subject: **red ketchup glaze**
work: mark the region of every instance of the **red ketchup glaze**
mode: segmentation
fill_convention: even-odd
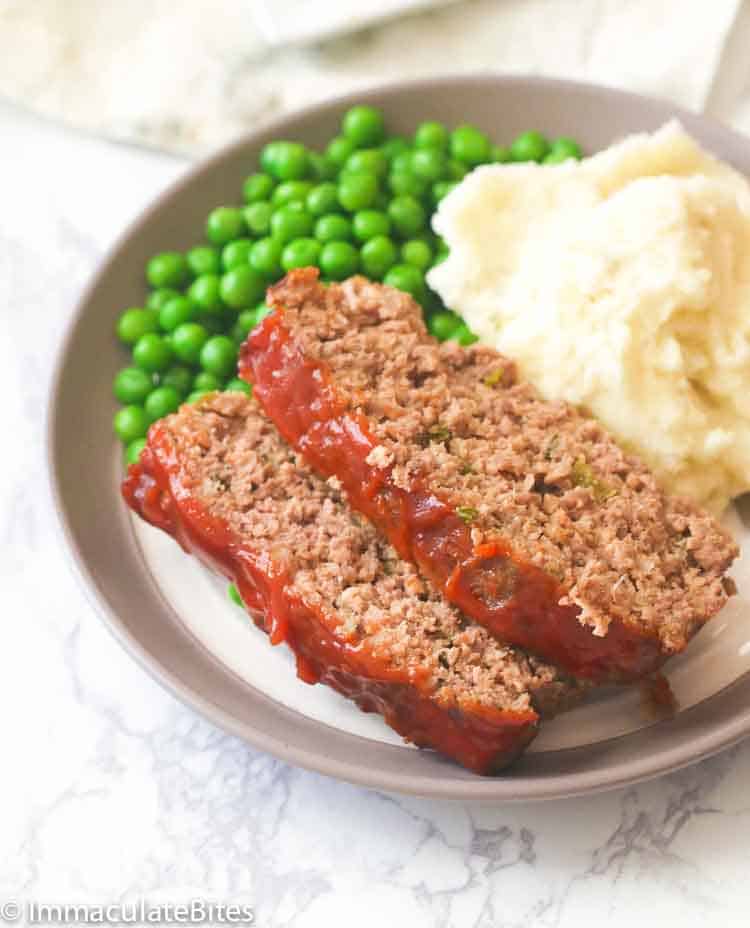
[[[656,670],[665,660],[657,638],[645,634],[634,625],[613,619],[605,635],[600,637],[579,622],[580,607],[560,603],[566,592],[554,577],[527,561],[503,537],[475,547],[469,529],[453,508],[424,486],[414,485],[406,490],[394,484],[390,470],[369,465],[366,459],[377,443],[364,416],[346,411],[328,367],[307,357],[284,324],[283,313],[276,310],[252,331],[240,351],[240,376],[253,385],[254,394],[285,439],[302,453],[309,464],[325,476],[335,475],[345,487],[351,505],[366,515],[404,557],[416,563],[447,599],[502,640],[519,645],[560,666],[574,676],[596,682],[627,682]]]
[[[350,642],[337,634],[337,620],[303,601],[291,592],[287,572],[265,552],[252,548],[234,534],[226,522],[210,514],[192,494],[167,432],[157,424],[150,429],[148,442],[137,464],[131,465],[121,489],[126,503],[145,520],[173,536],[186,552],[193,554],[235,583],[255,624],[267,634],[274,645],[285,641],[295,655],[298,677],[308,683],[324,683],[355,702],[364,712],[378,712],[396,732],[420,747],[433,747],[478,774],[494,773],[513,760],[536,735],[538,715],[532,710],[506,711],[475,704],[462,707],[442,706],[430,698],[429,682],[417,672],[397,671],[368,648],[366,642]]]

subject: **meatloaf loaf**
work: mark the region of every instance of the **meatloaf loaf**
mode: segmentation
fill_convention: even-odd
[[[416,745],[433,747],[479,773],[494,772],[511,761],[535,737],[540,713],[551,714],[584,690],[555,668],[499,642],[442,600],[369,524],[345,505],[340,492],[307,469],[249,397],[217,393],[153,425],[138,464],[132,465],[122,488],[127,503],[146,520],[173,535],[183,546],[236,583],[249,613],[275,644],[285,640],[296,656],[298,675],[308,683],[322,681],[356,702],[363,711],[379,712],[391,727]]]
[[[734,542],[715,520],[688,501],[664,495],[643,463],[625,453],[595,420],[566,403],[543,401],[528,383],[519,382],[513,363],[490,348],[438,342],[427,333],[419,306],[405,293],[357,277],[325,288],[308,268],[289,273],[267,296],[274,311],[251,333],[241,351],[240,374],[254,384],[255,395],[283,434],[321,474],[339,479],[351,505],[370,518],[403,557],[412,560],[450,601],[502,639],[528,649],[579,677],[597,681],[628,681],[654,671],[723,606],[732,587],[723,575],[738,552]]]

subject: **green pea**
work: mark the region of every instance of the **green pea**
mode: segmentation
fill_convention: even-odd
[[[369,207],[373,204],[378,192],[378,183],[376,175],[369,173],[361,174],[346,174],[340,178],[338,188],[338,198],[340,203],[347,211],[352,212]]]
[[[227,377],[235,369],[237,358],[237,351],[232,339],[225,335],[217,335],[209,339],[203,346],[200,353],[200,363],[203,370],[222,378]]]
[[[185,365],[177,364],[169,367],[159,378],[159,385],[173,388],[183,397],[190,391],[192,383],[192,371]]]
[[[248,334],[258,324],[258,307],[250,309],[244,310],[239,314],[234,328],[237,334],[243,341]]]
[[[158,312],[167,302],[173,298],[181,295],[179,290],[172,288],[160,288],[151,292],[146,302],[146,307]]]
[[[493,163],[506,163],[512,161],[512,156],[509,148],[498,145],[492,145],[490,151],[490,161]]]
[[[134,464],[138,462],[141,453],[146,445],[146,441],[145,436],[134,440],[127,445],[125,454],[126,464]]]
[[[396,196],[408,195],[417,198],[423,196],[429,187],[429,183],[426,178],[419,177],[410,170],[403,170],[405,171],[393,172],[389,175],[388,181],[388,185],[392,193]]]
[[[541,163],[545,165],[553,165],[560,164],[572,159],[572,156],[559,151],[555,152],[551,152],[544,157]]]
[[[338,136],[331,140],[326,149],[326,157],[337,167],[342,167],[355,148],[354,144],[350,139],[343,136]]]
[[[431,334],[441,341],[449,339],[454,332],[461,324],[461,319],[452,312],[446,310],[433,313],[427,318],[427,327]]]
[[[397,249],[391,239],[384,235],[380,235],[370,239],[362,246],[360,254],[362,269],[367,276],[373,279],[380,280],[395,263],[397,259]]]
[[[316,223],[314,229],[314,235],[320,242],[325,243],[335,241],[347,241],[351,240],[353,234],[350,220],[343,216],[338,214],[329,214],[321,217]]]
[[[392,162],[398,155],[408,151],[410,147],[408,142],[403,136],[392,136],[385,140],[381,146],[381,150],[388,160]]]
[[[124,311],[118,319],[116,330],[118,338],[123,342],[130,345],[135,344],[144,334],[156,332],[159,327],[158,313],[141,308],[133,307]]]
[[[276,153],[275,165],[272,173],[279,181],[296,180],[304,178],[308,172],[310,167],[307,150],[301,143],[293,142],[282,142]]]
[[[136,366],[150,373],[157,373],[166,369],[172,359],[172,349],[169,342],[163,337],[154,333],[146,333],[136,342],[133,348],[133,361]]]
[[[207,371],[201,371],[194,377],[192,386],[194,391],[200,391],[205,393],[220,390],[222,387],[222,380],[214,374]]]
[[[261,167],[263,172],[271,175],[270,165],[275,159],[280,143],[279,141],[271,141],[265,145],[261,151],[259,159]]]
[[[228,271],[238,266],[243,266],[247,264],[249,252],[253,243],[250,238],[240,238],[226,244],[221,253],[221,263],[224,270]]]
[[[228,585],[227,592],[229,597],[235,604],[239,606],[244,606],[243,601],[237,588],[234,583]]]
[[[179,325],[192,320],[196,310],[195,305],[190,298],[182,296],[177,296],[164,305],[159,312],[159,323],[162,330],[166,332],[171,332]]]
[[[436,239],[436,255],[434,263],[438,263],[447,258],[449,254],[449,249],[445,241],[441,237],[437,236]]]
[[[412,239],[403,244],[401,250],[401,257],[404,264],[411,265],[418,268],[422,272],[426,271],[432,263],[433,255],[431,248],[426,242],[420,239]]]
[[[354,151],[345,162],[344,171],[354,174],[373,174],[377,177],[383,177],[388,171],[389,166],[388,159],[380,149],[374,148]]]
[[[233,309],[244,309],[256,303],[263,295],[265,291],[265,282],[261,274],[247,263],[229,270],[222,276],[220,291],[223,302]]]
[[[282,267],[286,272],[296,268],[316,265],[320,255],[321,245],[316,239],[307,237],[296,239],[286,245],[282,253],[281,260]]]
[[[392,266],[386,274],[383,282],[387,285],[404,291],[412,295],[415,299],[420,300],[424,297],[425,287],[424,275],[419,269],[411,265],[402,264]]]
[[[466,323],[461,322],[449,337],[449,340],[456,341],[463,346],[467,346],[474,343],[479,339],[470,330]]]
[[[437,181],[432,188],[433,199],[436,205],[443,199],[458,185],[458,181]]]
[[[347,111],[342,121],[342,131],[344,136],[350,140],[357,147],[376,145],[382,140],[385,134],[384,118],[381,111],[371,106],[365,105],[357,105]]]
[[[490,155],[490,144],[488,138],[476,127],[469,125],[462,125],[453,130],[450,136],[450,152],[452,157],[468,165],[473,166],[486,162]]]
[[[552,141],[549,152],[544,158],[543,163],[560,163],[566,160],[573,159],[579,160],[582,156],[582,151],[580,146],[575,140],[565,137],[559,137]]]
[[[180,360],[189,364],[194,364],[198,362],[201,350],[208,338],[206,327],[198,323],[185,323],[173,331],[171,338],[171,342],[174,353]]]
[[[309,193],[313,186],[309,181],[293,180],[287,181],[279,185],[274,192],[271,201],[274,206],[280,206],[295,201],[305,201]]]
[[[306,210],[297,208],[295,204],[288,204],[276,210],[271,219],[271,230],[273,238],[283,244],[295,238],[308,236],[312,232],[313,218]]]
[[[194,391],[186,397],[185,403],[192,405],[200,401],[205,397],[209,395],[209,391]]]
[[[387,236],[390,231],[391,222],[387,214],[381,211],[375,210],[362,210],[355,213],[352,224],[355,238],[361,242],[365,242],[377,236]]]
[[[337,171],[337,165],[326,155],[311,151],[307,153],[310,166],[310,173],[317,181],[326,181],[335,178]]]
[[[451,158],[448,162],[448,176],[451,180],[460,181],[467,174],[469,169],[466,165],[459,161]]]
[[[326,182],[313,187],[310,191],[306,200],[306,206],[308,211],[312,216],[319,217],[338,210],[338,201],[337,188],[335,184],[330,182]]]
[[[391,164],[391,172],[396,173],[411,172],[411,168],[413,152],[409,147],[396,154],[393,158]]]
[[[239,392],[248,395],[252,394],[252,386],[239,378],[233,378],[228,381],[224,388],[225,391],[230,392]]]
[[[274,182],[272,177],[266,173],[258,172],[247,177],[243,185],[243,197],[247,203],[252,203],[269,199],[274,189]]]
[[[245,230],[244,218],[241,209],[227,206],[220,206],[213,210],[208,216],[206,224],[206,236],[213,245],[222,246],[242,235]]]
[[[443,152],[436,149],[426,149],[419,149],[414,152],[411,158],[411,169],[414,174],[430,182],[436,181],[448,173],[448,158]]]
[[[560,151],[556,152],[551,152],[544,157],[541,163],[545,165],[553,165],[560,164],[572,159],[572,156]]]
[[[415,197],[408,195],[402,195],[393,199],[388,208],[388,214],[397,232],[404,237],[412,237],[421,231],[425,224],[426,218],[425,210],[421,203]]]
[[[266,237],[255,242],[249,254],[249,265],[257,272],[270,279],[279,277],[282,273],[281,260],[282,244],[277,240],[271,237]]]
[[[267,144],[261,153],[261,164],[264,170],[278,181],[297,180],[305,177],[309,168],[308,156],[304,145],[295,142],[283,141],[278,141]]]
[[[511,156],[514,161],[519,162],[533,161],[541,162],[549,152],[549,144],[545,137],[537,131],[532,130],[520,134],[512,143],[510,149]]]
[[[434,149],[442,151],[447,150],[449,142],[449,133],[445,125],[436,121],[427,121],[420,124],[415,132],[414,141],[415,146],[420,149]]]
[[[123,443],[127,445],[146,435],[150,421],[144,409],[140,406],[132,404],[119,409],[113,420],[113,427],[116,434]]]
[[[120,370],[113,381],[113,392],[117,400],[124,405],[141,404],[153,388],[152,377],[140,368],[134,367],[127,367]]]
[[[151,258],[147,265],[146,275],[149,283],[155,288],[168,287],[180,287],[186,282],[189,276],[189,269],[185,258],[181,253],[172,251],[159,254]]]
[[[221,263],[219,249],[212,246],[201,245],[191,248],[187,253],[186,260],[191,272],[195,277],[205,273],[215,273],[219,271]]]
[[[347,242],[341,241],[333,241],[325,244],[321,251],[319,260],[321,269],[326,277],[335,280],[342,280],[354,274],[358,268],[359,256],[356,248]]]
[[[169,386],[159,386],[151,392],[145,401],[144,406],[145,411],[151,423],[177,410],[180,404],[181,396],[177,390]]]
[[[270,232],[273,207],[271,203],[267,201],[256,201],[247,206],[243,211],[243,216],[248,229],[252,233],[257,236],[262,236],[266,235]]]
[[[211,273],[199,275],[188,289],[188,295],[200,312],[211,315],[221,314],[222,308],[220,278],[218,274]]]

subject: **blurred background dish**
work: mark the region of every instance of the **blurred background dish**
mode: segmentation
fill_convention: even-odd
[[[280,46],[326,39],[336,35],[361,29],[376,22],[418,12],[426,8],[443,5],[456,0],[339,0],[335,3],[310,2],[306,0],[254,0],[250,6],[260,32],[269,45]]]
[[[360,26],[375,10],[374,0],[349,0],[345,2],[249,0],[221,0],[210,5],[201,0],[131,0],[127,3],[104,3],[99,0],[5,0],[0,5],[0,95],[47,116],[93,132],[192,155],[205,151],[286,110],[388,79],[415,78],[437,73],[498,72],[535,74],[584,80],[662,97],[695,111],[704,111],[741,127],[750,127],[750,65],[746,53],[750,27],[750,9],[739,0],[682,3],[677,0],[461,0],[447,4],[426,0],[391,0],[377,5],[381,12],[404,13],[342,35],[340,30]]]

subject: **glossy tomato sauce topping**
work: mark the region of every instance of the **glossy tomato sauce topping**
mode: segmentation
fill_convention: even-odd
[[[367,460],[377,443],[364,416],[346,410],[327,366],[308,358],[284,324],[283,313],[276,311],[252,332],[240,350],[240,377],[253,384],[254,394],[286,440],[302,453],[309,464],[326,477],[336,476],[345,487],[350,504],[369,518],[404,558],[411,559],[450,601],[501,639],[520,646],[557,664],[578,678],[601,682],[634,680],[658,668],[664,659],[658,640],[635,627],[615,620],[601,637],[579,621],[580,611],[576,605],[565,603],[565,591],[554,577],[522,558],[502,536],[475,547],[469,527],[451,505],[425,487],[415,485],[406,490],[391,480],[391,469],[372,466]]]
[[[179,462],[166,431],[157,424],[150,430],[148,443],[137,464],[131,465],[121,490],[128,505],[147,521],[172,535],[182,547],[234,582],[255,624],[268,634],[274,645],[284,641],[295,653],[298,677],[308,683],[323,682],[354,701],[364,711],[380,713],[391,727],[417,746],[433,747],[479,774],[491,773],[507,765],[534,738],[539,717],[535,711],[506,711],[477,704],[466,710],[442,706],[432,696],[428,680],[399,669],[371,652],[364,643],[352,644],[337,634],[337,620],[304,602],[291,591],[289,574],[267,552],[255,550],[233,534],[227,523],[211,514],[184,486]]]

